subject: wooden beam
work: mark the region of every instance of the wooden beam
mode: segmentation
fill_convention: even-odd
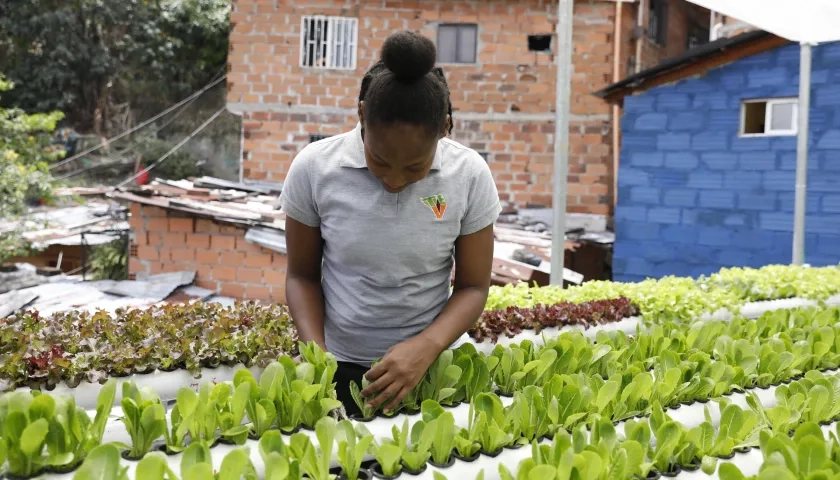
[[[710,70],[750,56],[762,53],[789,44],[789,40],[772,35],[767,37],[722,51],[697,60],[696,62],[685,64],[643,80],[639,83],[621,88],[604,96],[605,100],[611,103],[618,103],[626,96],[645,91],[655,87],[675,82],[683,79],[702,74]]]

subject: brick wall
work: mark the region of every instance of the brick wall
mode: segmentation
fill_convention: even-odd
[[[629,281],[651,276],[707,274],[726,266],[760,266],[772,263],[790,263],[791,257],[796,155],[796,136],[739,137],[740,106],[743,99],[798,96],[799,46],[791,45],[741,60],[690,79],[625,98],[616,226],[614,279]],[[840,259],[840,88],[840,42],[815,47],[813,60],[811,121],[806,230],[806,262],[816,265],[836,264]]]
[[[132,255],[129,260],[129,273],[133,275],[142,272],[151,274],[189,270],[196,271],[196,285],[236,299],[262,300],[285,303],[285,284],[286,256],[261,248],[245,240],[245,229],[232,225],[216,223],[211,220],[182,215],[175,211],[132,203],[130,223],[134,237]]]
[[[487,154],[502,197],[520,204],[531,202],[551,204],[555,70],[552,54],[527,52],[527,35],[553,33],[557,2],[546,0],[317,0],[295,3],[288,0],[233,0],[228,104],[231,110],[243,114],[244,140],[243,174],[247,178],[283,181],[293,156],[309,141],[309,134],[336,134],[355,126],[358,89],[363,72],[376,61],[382,43],[389,34],[400,29],[415,29],[435,40],[439,22],[478,23],[478,64],[445,66],[455,110],[455,139]],[[609,1],[581,0],[574,5],[574,47],[568,205],[569,211],[608,214],[612,204],[611,107],[589,93],[612,81],[615,3]],[[325,71],[299,68],[299,40],[302,16],[316,14],[359,17],[358,67],[356,71]],[[622,37],[623,50],[628,56],[633,45]],[[670,23],[677,30],[681,19]],[[625,12],[637,8],[627,3]]]

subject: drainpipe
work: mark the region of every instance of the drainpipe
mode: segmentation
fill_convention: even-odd
[[[621,112],[619,106],[616,102],[612,107],[612,141],[613,163],[613,209],[617,203],[618,171],[620,152],[620,116]],[[617,83],[620,79],[621,54],[622,14],[622,6],[623,2],[619,0],[616,4],[615,14],[614,51],[613,78],[613,83]]]
[[[642,51],[642,42],[645,35],[641,35],[636,39],[635,68],[635,73],[640,73],[642,65],[641,59]],[[645,12],[647,8],[647,4],[648,0],[639,0],[637,18],[637,26],[640,32],[644,27]]]

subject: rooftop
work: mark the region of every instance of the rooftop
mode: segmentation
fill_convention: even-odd
[[[232,304],[234,299],[218,296],[212,291],[193,286],[195,271],[187,271],[147,276],[139,275],[136,280],[113,281],[109,280],[82,282],[78,276],[68,276],[62,275],[51,277],[36,275],[34,266],[26,264],[18,264],[16,272],[0,273],[0,286],[8,285],[16,288],[2,290],[0,294],[0,318],[4,318],[14,312],[22,309],[29,310],[36,310],[45,315],[73,310],[92,312],[102,310],[111,313],[120,308],[144,308],[163,303],[177,303],[194,300],[226,304]],[[16,283],[8,283],[13,279],[17,279]],[[21,278],[27,279],[24,283]]]
[[[100,200],[91,200],[85,203],[59,207],[47,206],[32,208],[26,216],[20,219],[0,220],[0,235],[15,232],[19,233],[37,249],[42,249],[52,245],[81,245],[83,234],[85,245],[99,245],[118,240],[123,233],[129,230],[129,225],[126,219],[126,209],[117,203]]]
[[[762,52],[785,45],[790,41],[761,30],[755,30],[731,37],[719,39],[692,49],[680,55],[668,59],[655,66],[625,78],[594,93],[597,96],[614,103],[620,102],[625,96],[641,92],[654,87],[678,81],[696,75],[701,75],[707,71]]]
[[[147,185],[139,186],[127,191],[113,191],[108,195],[115,199],[173,210],[240,226],[246,229],[246,240],[267,249],[286,254],[285,216],[280,207],[281,184],[236,183],[208,177],[193,180],[172,181],[157,179]],[[494,282],[508,283],[517,279],[538,282],[548,274],[551,251],[551,208],[538,208],[518,210],[507,204],[496,226],[496,260],[494,268]],[[567,217],[567,233],[566,250],[573,252],[583,243],[595,244],[609,249],[615,237],[608,230],[603,216],[570,213]],[[580,275],[570,270],[564,276],[575,284],[581,281]]]

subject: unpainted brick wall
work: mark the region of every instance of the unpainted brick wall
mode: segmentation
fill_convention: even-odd
[[[236,299],[260,300],[285,303],[286,256],[257,246],[245,240],[245,229],[236,226],[217,223],[211,220],[182,215],[174,211],[132,203],[130,223],[134,237],[133,255],[129,258],[129,274],[134,275],[141,272],[151,274],[189,270],[196,271],[196,285]]]
[[[477,65],[444,65],[452,96],[456,122],[453,138],[487,154],[503,200],[551,204],[554,128],[555,68],[552,54],[528,52],[528,34],[553,34],[556,17],[556,1],[544,0],[318,0],[297,3],[290,0],[233,0],[228,104],[231,110],[244,114],[243,177],[251,179],[282,181],[294,156],[308,143],[310,134],[338,134],[355,126],[358,90],[363,72],[377,60],[382,43],[390,33],[403,29],[417,30],[435,41],[439,23],[478,23],[479,32]],[[613,81],[613,45],[615,2],[600,0],[575,1],[573,42],[574,46],[571,107],[568,209],[572,212],[609,214],[612,206],[612,185],[611,108],[591,93]],[[349,16],[359,18],[358,68],[354,71],[327,71],[299,67],[301,16],[317,14]],[[656,57],[653,62],[685,50],[685,0],[672,0],[674,19],[668,23],[675,39],[665,48],[648,45],[644,54]],[[622,40],[622,66],[634,52],[628,29]],[[637,6],[626,3],[624,10],[631,19],[624,24],[631,30]]]

